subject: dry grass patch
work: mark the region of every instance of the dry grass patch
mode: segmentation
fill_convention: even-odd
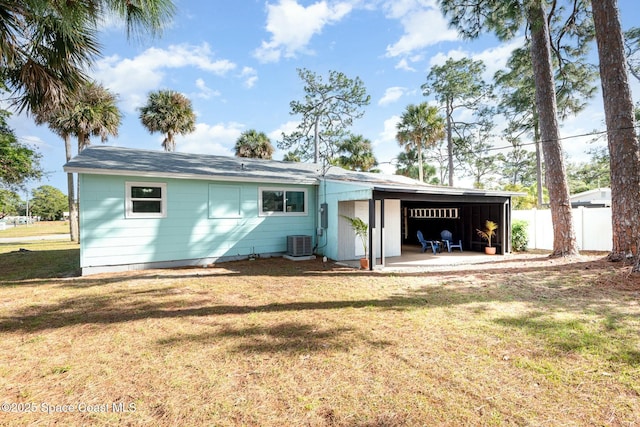
[[[441,268],[438,272],[381,274],[355,271],[318,261],[299,263],[276,259],[230,263],[207,269],[163,270],[61,279],[34,278],[5,281],[0,288],[0,392],[2,401],[36,405],[37,412],[4,414],[1,422],[16,426],[32,423],[75,425],[294,425],[331,426],[472,425],[637,425],[640,421],[640,282],[622,266],[609,264],[594,257],[561,261],[535,256],[479,266]],[[41,413],[43,401],[46,405],[74,405],[76,413]],[[104,412],[78,412],[79,404],[106,405]],[[114,408],[136,408],[128,412],[114,412]]]

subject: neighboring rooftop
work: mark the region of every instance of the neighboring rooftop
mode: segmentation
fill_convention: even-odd
[[[572,207],[578,207],[582,206],[587,207],[611,207],[611,188],[599,188],[575,194],[570,196]]]

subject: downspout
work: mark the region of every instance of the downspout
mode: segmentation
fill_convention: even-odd
[[[327,229],[321,228],[319,224],[318,216],[322,214],[320,210],[321,205],[320,200],[320,186],[323,186],[323,199],[326,204],[326,180],[323,175],[322,181],[318,188],[316,196],[316,209],[317,209],[314,221],[315,225],[316,243],[314,250],[314,253],[319,249],[325,248],[328,243]],[[322,229],[322,236],[323,234],[325,240],[324,244],[320,247],[320,237],[323,237],[318,235],[318,230]]]
[[[379,230],[380,228],[380,242],[381,250],[380,254],[381,262],[381,266],[384,267],[385,265],[385,208],[385,200],[383,197],[380,201],[381,210],[380,225]]]

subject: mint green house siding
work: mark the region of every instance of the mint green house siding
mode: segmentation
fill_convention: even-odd
[[[316,187],[312,185],[293,185],[226,182],[193,179],[153,178],[130,176],[79,174],[80,200],[81,266],[84,272],[97,272],[110,266],[127,266],[132,269],[160,266],[207,264],[217,260],[246,258],[250,254],[282,254],[287,250],[286,237],[293,234],[315,235],[316,221]],[[127,182],[165,185],[166,211],[162,218],[127,218]],[[305,192],[306,196],[303,212],[275,214],[261,214],[259,205],[260,191],[263,187]]]
[[[509,230],[511,193],[432,186],[406,177],[346,170],[339,167],[315,164],[104,146],[86,147],[63,167],[65,172],[79,174],[80,261],[83,274],[151,268],[205,265],[215,262],[247,258],[254,254],[265,257],[289,254],[315,254],[335,260],[351,260],[363,256],[365,249],[344,216],[361,218],[369,224],[367,250],[371,268],[376,266],[377,258],[383,266],[385,257],[402,255],[403,245],[417,245],[411,238],[416,223],[410,210],[429,207],[466,209],[467,214],[453,220],[468,247],[472,246],[476,226],[475,217],[497,217],[505,230]],[[311,236],[311,247],[307,238],[296,238],[287,248],[287,236]],[[502,234],[503,251],[508,252],[508,234]]]
[[[328,258],[338,260],[355,258],[355,246],[354,242],[355,236],[352,229],[344,226],[345,220],[339,216],[342,215],[352,217],[356,215],[354,210],[345,210],[341,202],[350,201],[368,201],[372,196],[372,190],[370,186],[353,183],[333,181],[327,181],[321,184],[325,186],[324,191],[324,199],[327,204],[328,213],[328,226],[326,232],[326,238],[327,242],[324,253]],[[354,254],[346,258],[341,257],[341,244],[346,251]],[[366,222],[368,223],[368,218],[361,218]],[[346,238],[341,239],[341,235]],[[354,236],[352,238],[345,236]]]

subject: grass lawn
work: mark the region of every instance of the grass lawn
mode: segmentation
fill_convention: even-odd
[[[570,425],[632,426],[640,424],[640,279],[630,275],[626,267],[589,256],[572,260],[550,260],[545,255],[506,258],[489,265],[443,268],[427,273],[373,273],[357,271],[318,261],[297,262],[275,259],[226,263],[213,268],[161,270],[66,278],[77,269],[77,245],[67,242],[19,245],[33,252],[16,252],[20,247],[0,244],[0,398],[13,412],[0,415],[1,425],[180,425],[259,426]],[[46,258],[51,268],[28,274],[28,266],[39,264]],[[8,265],[19,261],[25,266],[21,273]]]
[[[68,221],[40,221],[33,224],[19,224],[14,227],[7,228],[4,230],[0,230],[0,238],[9,237],[18,237],[33,236],[57,234],[68,234],[70,231]]]

